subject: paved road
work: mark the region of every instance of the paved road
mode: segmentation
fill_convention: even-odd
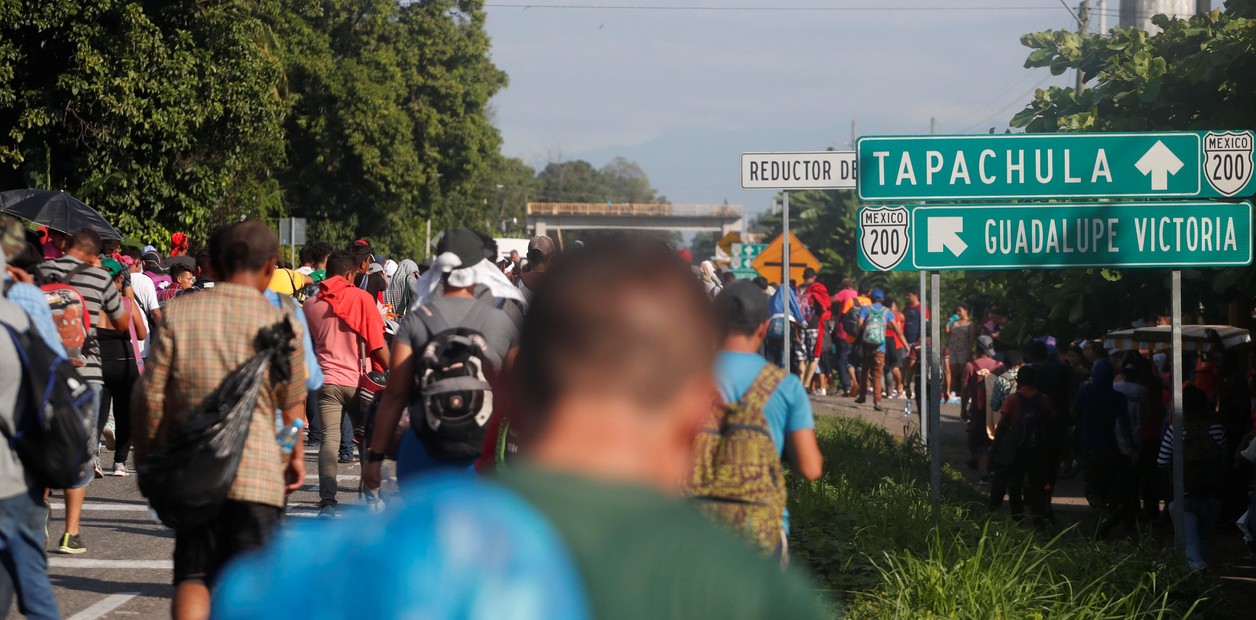
[[[107,477],[93,481],[89,488],[82,521],[81,533],[88,552],[78,555],[49,554],[50,576],[63,617],[72,620],[90,620],[99,618],[138,619],[167,617],[171,595],[173,533],[149,516],[148,506],[140,494],[133,474],[124,478]],[[318,503],[316,454],[306,454],[307,474],[305,486],[291,497],[287,513],[290,519],[314,518]],[[340,501],[345,510],[362,510],[357,493],[360,470],[359,464],[340,464],[339,469]],[[54,550],[64,527],[64,505],[61,493],[56,491],[50,499],[49,548]],[[112,454],[102,450],[101,462],[112,464]],[[8,617],[20,617],[13,608]]]
[[[88,551],[75,557],[50,553],[50,575],[63,616],[71,620],[89,620],[98,618],[141,619],[167,617],[171,588],[173,534],[149,517],[147,505],[138,492],[135,476],[94,480],[89,488],[81,532]],[[1241,545],[1233,528],[1222,528],[1223,536],[1213,546],[1219,561],[1214,564],[1235,608],[1249,609],[1256,604],[1256,569],[1235,561],[1234,554]],[[856,417],[878,425],[899,438],[915,431],[917,418],[902,415],[903,401],[887,401],[884,413],[872,411],[871,405],[857,406],[849,399],[822,397],[814,399],[817,414]],[[975,474],[961,465],[966,458],[963,425],[958,416],[958,405],[943,408],[942,429],[944,459],[975,480]],[[291,519],[314,518],[317,505],[316,455],[307,453],[307,480],[303,489],[291,497],[287,513]],[[346,510],[362,509],[357,490],[360,468],[356,463],[339,465],[340,500]],[[1054,500],[1057,510],[1079,515],[1086,510],[1078,480],[1062,482]],[[50,501],[53,507],[49,528],[52,547],[63,530],[64,508],[61,493],[54,493]],[[112,463],[112,453],[102,452],[102,463]],[[9,617],[17,617],[16,610],[12,610]]]

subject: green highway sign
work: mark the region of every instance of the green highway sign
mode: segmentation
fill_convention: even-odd
[[[1092,198],[1212,198],[1246,196],[1256,193],[1253,177],[1253,152],[1256,139],[1251,131],[1214,131],[1202,132],[1009,134],[1005,135],[864,137],[857,141],[858,198],[865,201],[906,201]]]
[[[740,271],[754,271],[753,264],[756,258],[767,248],[767,244],[757,244],[735,243],[731,245],[730,258],[730,268],[735,272]]]
[[[1252,203],[1194,202],[1090,203],[1018,205],[978,204],[911,207],[865,206],[859,211],[860,268],[866,271],[1045,269],[1103,267],[1126,268],[1149,267],[1158,268],[1250,266],[1253,256]]]

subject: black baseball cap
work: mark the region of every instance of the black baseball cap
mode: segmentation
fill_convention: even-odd
[[[723,288],[714,301],[715,312],[723,332],[749,334],[770,318],[769,298],[763,290],[750,281],[737,281]]]
[[[484,242],[478,234],[465,228],[457,228],[446,231],[438,246],[435,254],[439,255],[449,252],[455,254],[461,261],[461,267],[465,268],[474,266],[484,259]]]

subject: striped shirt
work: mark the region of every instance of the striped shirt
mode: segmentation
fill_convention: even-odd
[[[1158,466],[1166,466],[1172,461],[1173,452],[1172,425],[1163,432],[1158,454],[1157,461]],[[1219,424],[1213,424],[1209,429],[1209,434],[1216,443],[1224,448],[1225,444],[1225,433],[1223,427]],[[1183,428],[1183,443],[1185,442],[1186,434],[1186,430]]]
[[[95,325],[102,310],[112,319],[119,320],[126,313],[120,295],[107,271],[97,267],[90,266],[81,270],[72,277],[60,282],[75,289],[84,299],[86,313],[92,325],[83,350],[85,365],[78,370],[85,380],[97,382],[101,381],[101,362],[99,345],[96,335]],[[37,266],[38,275],[41,282],[48,283],[59,280],[84,262],[78,259],[67,255],[56,259],[44,261]]]
[[[143,380],[146,403],[136,431],[137,447],[142,455],[158,437],[165,434],[221,384],[230,373],[248,361],[257,351],[255,341],[260,330],[283,321],[288,314],[274,306],[256,289],[229,283],[220,283],[212,289],[178,298],[167,305],[165,315],[156,330]],[[305,404],[307,375],[304,360],[303,329],[294,323],[296,335],[290,359],[292,371],[290,381],[282,384],[272,377],[264,382],[254,411],[236,478],[228,494],[228,499],[279,507],[285,506],[284,477],[286,459],[276,441],[275,410],[288,410]]]

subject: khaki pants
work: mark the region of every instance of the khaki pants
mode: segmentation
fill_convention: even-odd
[[[319,396],[319,413],[322,435],[320,442],[318,464],[320,505],[335,503],[338,486],[337,480],[342,417],[345,410],[354,407],[362,407],[356,386],[346,386],[327,384],[321,388]],[[358,416],[350,414],[351,420]]]

